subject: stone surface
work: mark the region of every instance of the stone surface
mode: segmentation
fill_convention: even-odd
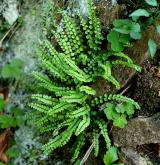
[[[137,111],[136,112],[136,116],[151,116],[156,113],[159,112],[160,104],[160,97],[159,93],[160,87],[160,77],[158,76],[159,70],[151,60],[147,60],[143,63],[142,68],[143,66],[143,72],[138,74],[136,79],[136,83],[134,87],[134,94],[133,99],[138,101],[141,107],[141,109]]]
[[[138,145],[154,143],[160,143],[160,113],[158,113],[154,115],[154,116],[146,118],[140,117],[133,119],[130,120],[125,128],[123,129],[114,128],[112,132],[113,136],[114,145],[119,147],[132,146],[136,147]]]
[[[148,160],[146,160],[148,159],[141,156],[141,155],[132,148],[121,148],[121,155],[124,159],[124,164],[127,165],[154,165]]]
[[[5,0],[4,3],[6,3],[3,13],[3,16],[5,19],[9,24],[10,25],[11,25],[16,21],[19,16],[18,5],[18,1],[16,0]]]

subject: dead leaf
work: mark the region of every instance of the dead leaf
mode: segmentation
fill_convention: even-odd
[[[8,146],[10,137],[11,135],[11,131],[9,127],[8,129],[7,129],[2,133],[0,135],[0,161],[7,162],[8,162],[8,158],[5,153],[6,150]]]

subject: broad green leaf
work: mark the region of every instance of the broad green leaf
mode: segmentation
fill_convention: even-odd
[[[19,59],[14,59],[9,63],[11,64],[6,64],[2,67],[2,71],[1,73],[3,78],[13,78],[17,79],[21,78],[23,70],[23,65],[24,65],[22,61]]]
[[[156,28],[158,33],[160,34],[160,24],[159,26],[158,24]]]
[[[134,105],[129,103],[124,103],[123,105],[127,114],[127,115],[131,115],[134,114]]]
[[[129,25],[132,21],[128,19],[115,19],[113,22],[114,27],[117,27],[115,28],[120,27],[121,27],[125,25]]]
[[[119,35],[118,32],[117,32],[113,30],[107,35],[107,40],[112,43],[113,41],[114,43],[115,39],[117,39]]]
[[[109,149],[104,156],[103,160],[105,164],[106,165],[110,165],[116,161],[118,160],[117,149],[116,147],[113,147],[109,148]]]
[[[115,110],[119,113],[124,113],[125,112],[125,108],[123,104],[117,104],[117,107],[116,105]]]
[[[139,16],[149,17],[150,15],[150,14],[147,10],[143,9],[139,9],[135,11],[128,16],[131,17],[141,17]]]
[[[125,34],[129,34],[130,32],[130,28],[128,26],[124,26],[121,28],[114,28],[112,29],[120,33]]]
[[[14,107],[11,107],[11,111],[10,109],[11,113],[12,113],[16,116],[21,116],[22,114],[22,110],[19,109]]]
[[[122,115],[113,121],[113,125],[120,128],[124,128],[126,125],[127,124],[126,115]]]
[[[140,25],[137,23],[132,23],[131,30],[133,32],[140,32],[141,30]]]
[[[155,40],[149,39],[148,44],[149,49],[151,57],[154,58],[155,55],[157,50],[157,44],[153,41]]]
[[[2,72],[1,73],[3,78],[7,78],[12,77],[12,67],[9,67],[11,66],[7,64],[2,67]]]
[[[123,47],[121,43],[120,45],[120,43],[115,41],[114,43],[111,43],[111,49],[116,52],[120,52],[123,51],[124,47]]]
[[[117,32],[113,30],[114,31],[112,31],[107,35],[107,39],[111,44],[111,46],[112,50],[118,52],[123,50],[124,48],[122,44],[120,43],[119,38],[120,34]]]
[[[127,34],[120,34],[119,37],[119,42],[124,44],[128,44],[130,40],[130,36]]]
[[[152,6],[157,6],[158,5],[157,0],[145,0],[147,4],[148,4]]]
[[[14,66],[18,68],[22,68],[24,66],[24,62],[22,60],[18,59],[13,59],[10,64],[10,65]]]
[[[5,164],[1,162],[0,161],[0,165],[7,165]]]
[[[107,119],[112,120],[113,120],[119,117],[119,115],[115,110],[115,105],[111,103],[107,103],[106,106],[106,108],[104,108],[104,112],[106,115]]]
[[[136,39],[136,40],[141,39],[141,33],[139,32],[131,32],[130,35],[131,38]]]
[[[3,109],[5,105],[4,99],[1,97],[0,98],[0,112],[4,110]]]
[[[13,148],[9,148],[6,153],[9,158],[17,158],[19,154],[18,151]]]
[[[117,19],[113,22],[114,28],[112,29],[120,33],[125,34],[129,34],[130,33],[132,21],[127,19]]]
[[[0,128],[7,128],[11,126],[12,122],[13,118],[12,120],[11,116],[7,115],[1,115],[0,118]]]

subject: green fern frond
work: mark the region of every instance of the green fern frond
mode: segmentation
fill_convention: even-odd
[[[84,134],[80,134],[77,138],[76,144],[75,144],[72,153],[73,151],[73,155],[71,161],[72,163],[76,161],[80,153],[82,147],[84,146],[85,142],[85,134],[83,133]]]
[[[84,115],[82,120],[79,124],[75,132],[76,137],[77,136],[81,133],[89,126],[90,122],[90,116],[88,115]]]
[[[90,107],[87,105],[83,107],[76,110],[72,112],[68,113],[68,117],[71,118],[77,118],[84,115],[88,114],[90,110]]]
[[[113,65],[124,65],[131,68],[135,69],[137,71],[141,72],[141,67],[136,65],[132,63],[127,62],[119,60],[115,60],[117,61],[113,61],[112,64]]]
[[[82,93],[74,92],[76,93],[74,93],[67,95],[62,96],[62,98],[60,100],[70,103],[80,103],[80,104],[84,103],[87,98],[87,95],[86,95]]]
[[[95,95],[96,93],[96,92],[93,88],[86,86],[82,86],[78,89],[81,91],[84,91],[86,94],[91,95]]]
[[[77,26],[73,18],[72,18],[65,14],[63,14],[63,20],[65,24],[65,30],[68,37],[68,39],[70,43],[72,49],[75,55],[75,56],[80,55],[83,50],[82,37],[80,33],[80,29]]]
[[[127,55],[122,52],[119,52],[115,53],[114,51],[113,55],[119,57],[126,59],[128,63],[133,64],[133,60]]]
[[[51,107],[50,107],[36,103],[29,103],[28,105],[32,108],[39,111],[44,113],[48,113],[48,111],[49,111]]]
[[[95,157],[97,157],[99,152],[99,134],[97,130],[93,129],[93,134],[94,148],[94,153]]]
[[[75,119],[72,123],[65,131],[58,135],[53,139],[51,140],[46,144],[42,146],[42,151],[43,149],[44,153],[48,154],[53,150],[59,147],[61,147],[65,145],[70,139],[73,133],[77,127],[79,123],[79,119]]]
[[[57,127],[57,123],[53,123],[49,125],[41,126],[39,130],[40,130],[41,134],[42,133],[50,132],[56,129]]]
[[[104,64],[100,63],[102,64],[99,64],[101,68],[102,67],[104,70],[104,72],[102,76],[104,77],[102,78],[104,78],[113,84],[114,84],[117,89],[120,89],[120,85],[118,81],[111,75],[111,64],[109,61]]]
[[[111,146],[111,141],[108,134],[107,129],[107,125],[104,121],[100,120],[98,121],[96,121],[101,131],[101,133],[105,140],[106,144],[106,148],[109,149]]]
[[[132,99],[125,96],[119,95],[120,94],[117,94],[113,95],[107,95],[109,96],[105,95],[106,100],[107,98],[107,100],[111,100],[115,101],[113,100],[120,102],[127,102],[135,106],[137,108],[135,109],[140,109],[140,108],[139,104]]]
[[[52,106],[56,104],[58,100],[56,98],[52,98],[51,96],[39,94],[32,94],[31,98],[34,99],[35,99],[41,103],[47,105],[51,105],[49,106],[53,105]]]
[[[49,115],[53,115],[53,114],[61,112],[65,110],[68,110],[73,107],[73,105],[65,102],[59,102],[58,104],[51,108],[49,110],[47,113]]]

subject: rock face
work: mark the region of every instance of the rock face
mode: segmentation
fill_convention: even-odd
[[[11,25],[16,21],[19,16],[18,5],[18,1],[16,0],[3,0],[5,1],[0,3],[1,8],[0,6],[1,10],[0,11],[2,12],[3,16],[5,19],[9,24],[10,25]]]
[[[144,158],[133,149],[131,148],[122,148],[121,151],[122,157],[123,155],[125,159],[124,164],[127,165],[153,165],[150,161],[145,158]]]
[[[134,147],[138,145],[154,143],[160,143],[160,113],[158,113],[154,115],[154,116],[146,118],[140,118],[140,117],[133,119],[129,121],[127,126],[123,129],[119,129],[115,128],[112,133],[113,133],[113,137],[114,145],[119,147],[123,147],[134,146]]]

